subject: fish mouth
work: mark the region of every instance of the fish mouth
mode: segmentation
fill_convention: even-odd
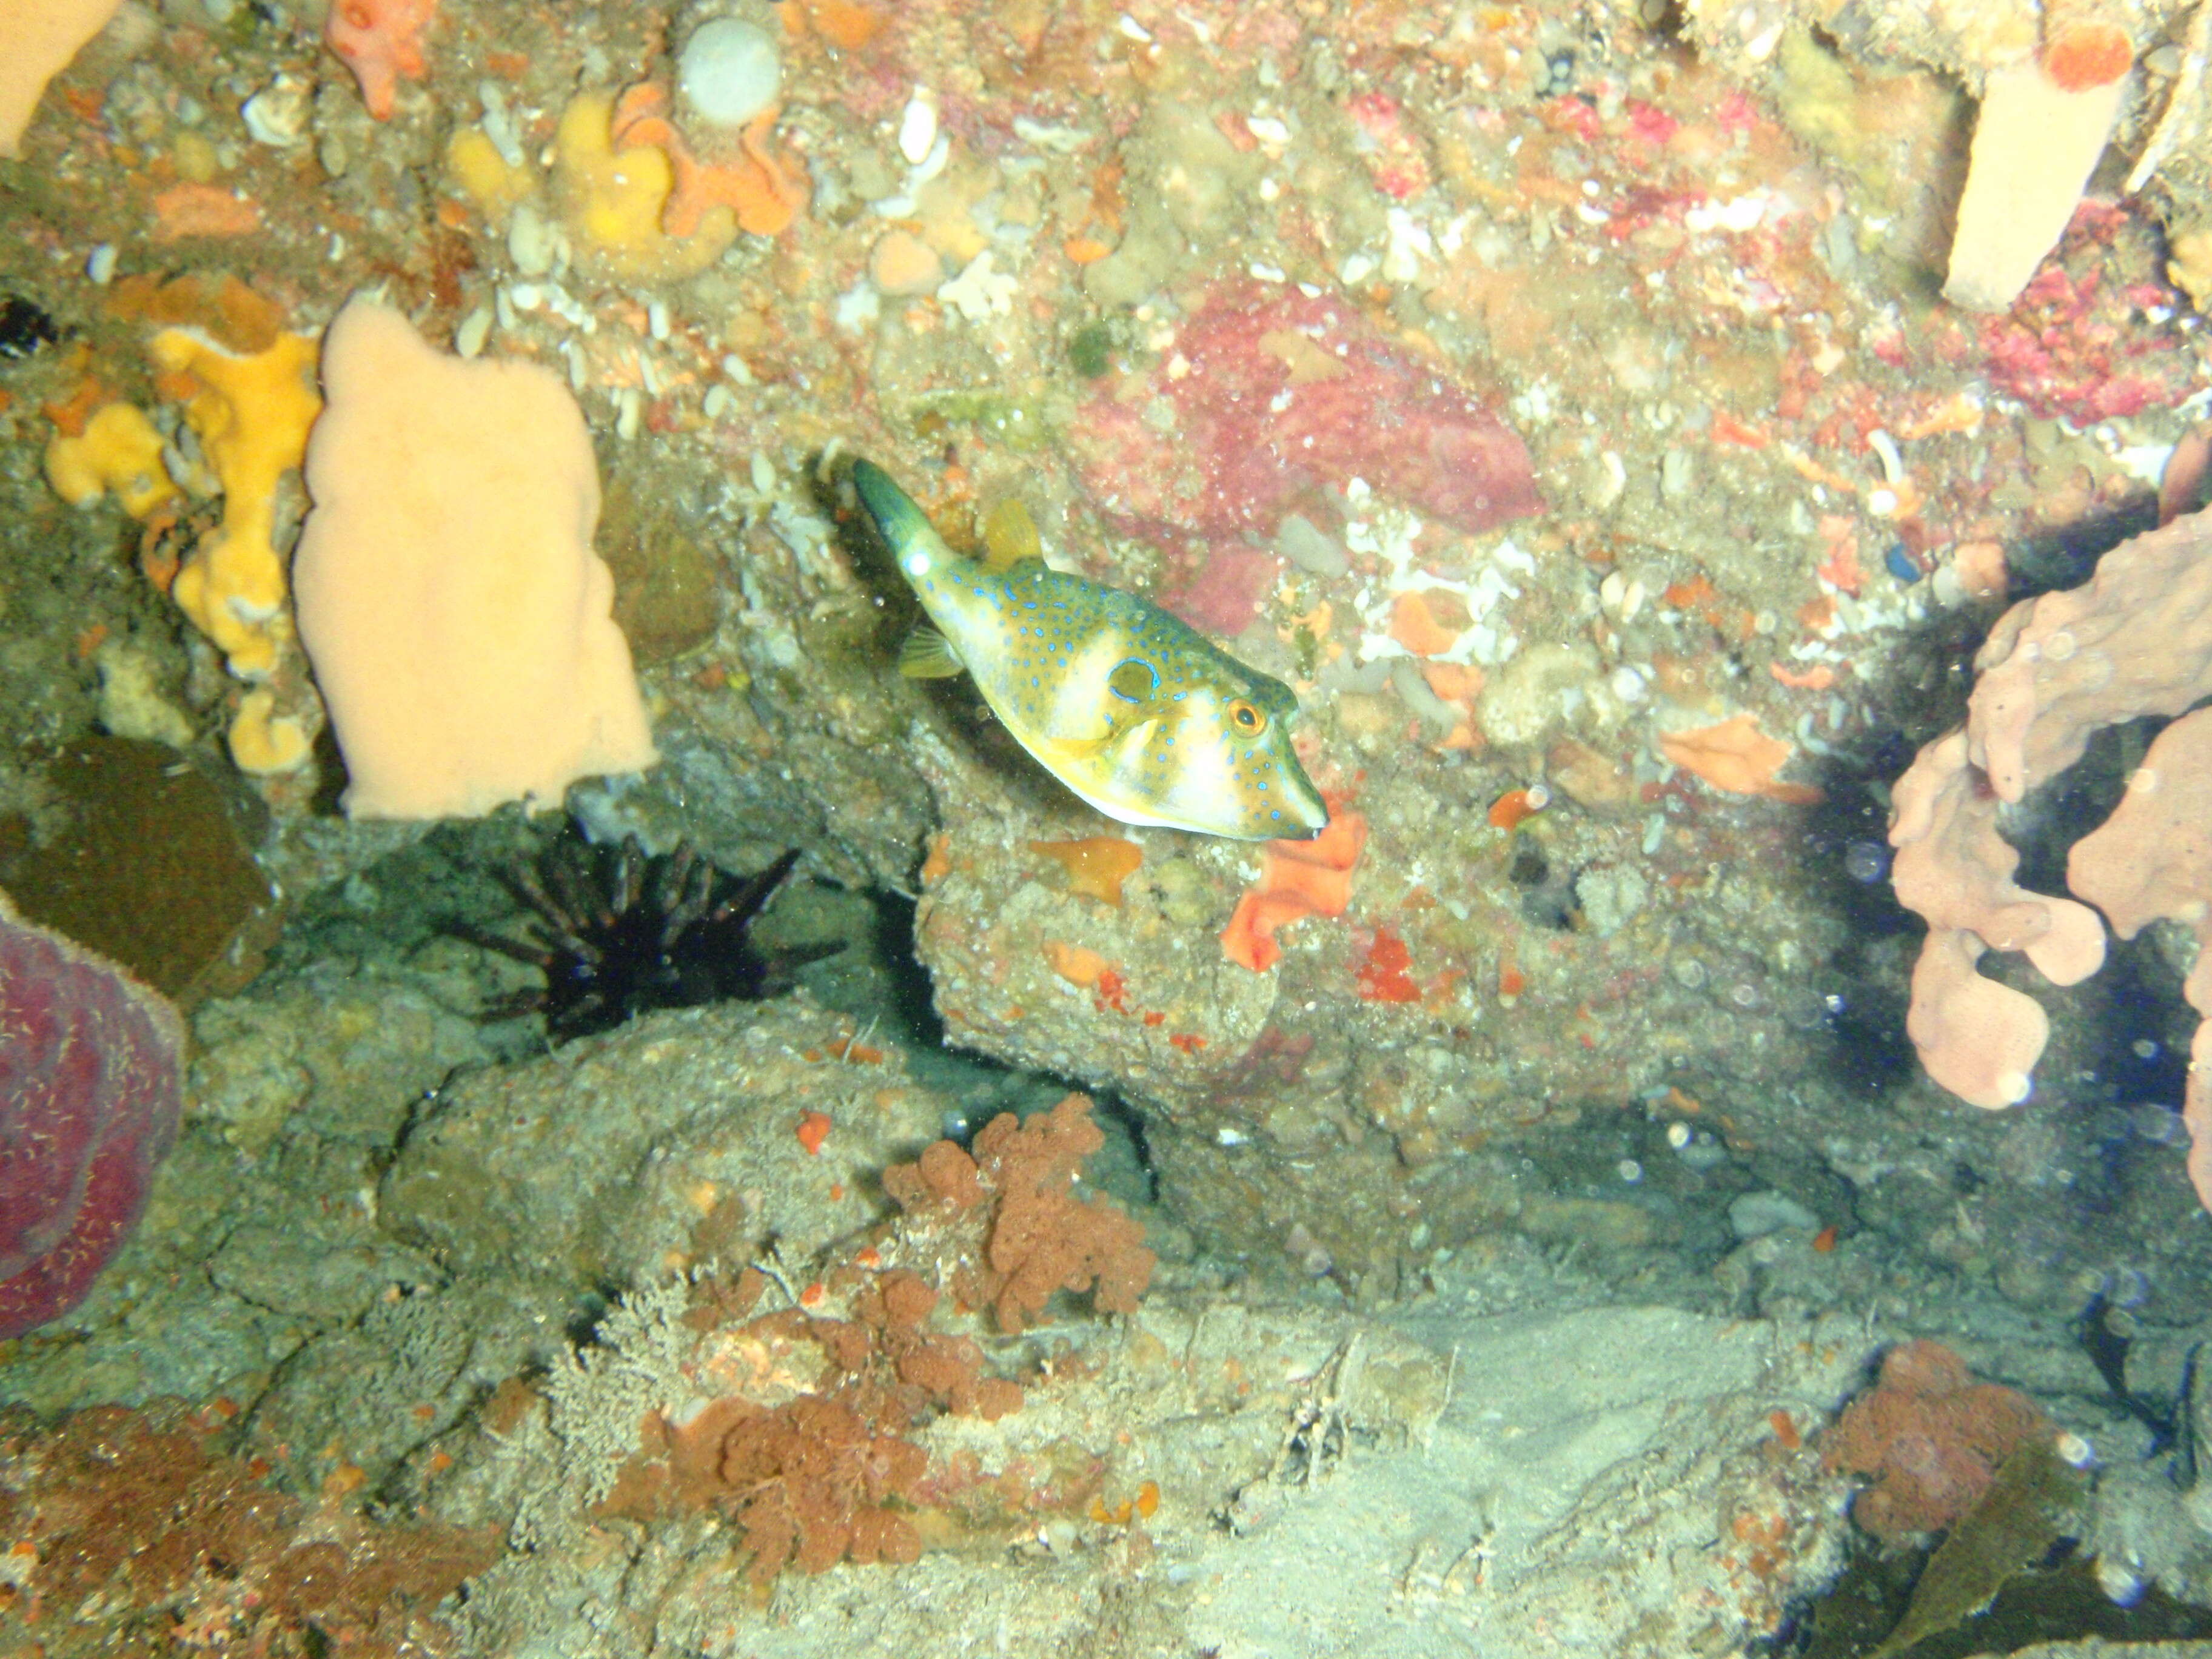
[[[1291,841],[1310,841],[1319,836],[1329,824],[1330,816],[1327,805],[1319,793],[1309,784],[1305,788],[1285,792],[1284,799],[1296,826],[1270,838]]]

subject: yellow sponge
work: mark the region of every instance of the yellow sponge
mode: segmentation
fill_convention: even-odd
[[[272,544],[276,494],[283,473],[301,465],[308,432],[322,406],[314,380],[317,342],[313,337],[285,333],[264,352],[244,356],[228,351],[197,331],[172,328],[157,334],[149,349],[160,368],[190,374],[202,387],[187,402],[185,415],[223,489],[222,524],[200,539],[181,565],[171,591],[187,617],[224,652],[232,672],[245,679],[265,678],[276,667],[287,594],[283,565]]]
[[[562,113],[556,137],[556,187],[570,235],[582,261],[605,276],[627,280],[675,280],[698,273],[719,258],[736,240],[737,223],[726,207],[711,213],[691,235],[669,236],[663,228],[664,212],[677,184],[674,165],[666,151],[650,143],[617,149],[613,138],[614,100],[603,93],[583,93],[574,98]]]
[[[55,491],[73,506],[88,507],[112,489],[126,512],[141,520],[178,492],[162,464],[162,438],[149,417],[134,405],[120,401],[107,403],[88,416],[81,435],[57,434],[49,443],[44,459],[46,475]]]

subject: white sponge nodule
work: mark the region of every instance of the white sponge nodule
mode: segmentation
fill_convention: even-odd
[[[723,17],[705,23],[692,33],[682,48],[678,67],[678,90],[688,110],[710,126],[733,131],[744,127],[775,103],[780,88],[781,68],[775,42],[764,29],[739,19]]]

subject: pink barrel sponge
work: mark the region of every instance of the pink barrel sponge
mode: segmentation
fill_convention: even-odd
[[[175,1139],[181,1108],[182,1021],[170,1004],[102,957],[22,919],[0,894],[0,1339],[14,1338],[64,1314],[82,1301],[143,1213],[155,1172]]]

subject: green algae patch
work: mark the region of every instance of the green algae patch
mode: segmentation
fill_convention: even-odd
[[[167,745],[135,739],[94,736],[55,754],[40,774],[48,801],[36,835],[20,818],[0,826],[0,880],[25,916],[101,952],[184,1006],[241,989],[258,975],[279,920],[274,894],[252,856],[262,810],[240,792],[228,788]]]

